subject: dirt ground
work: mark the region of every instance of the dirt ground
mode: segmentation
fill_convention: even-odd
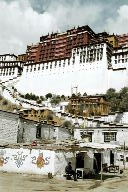
[[[47,176],[35,175],[17,174],[11,173],[0,173],[0,192],[54,192],[58,191],[61,192],[67,191],[72,192],[84,192],[82,191],[91,192],[128,192],[128,171],[126,171],[121,175],[104,175],[104,181],[102,182],[98,179],[83,179],[85,180],[79,179],[78,181],[68,180],[62,177],[55,177],[52,179],[48,179],[48,177]]]

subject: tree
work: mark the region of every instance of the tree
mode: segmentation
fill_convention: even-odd
[[[87,96],[87,95],[86,91],[83,95],[83,96]]]
[[[72,127],[72,123],[69,121],[64,121],[63,126],[64,127],[68,128],[71,127]]]
[[[106,98],[109,99],[115,97],[116,93],[116,90],[112,88],[111,88],[107,90],[106,94]]]
[[[73,93],[71,97],[75,97],[77,96]]]
[[[64,100],[65,100],[65,96],[63,95],[61,95],[61,99]]]
[[[6,100],[4,100],[2,104],[4,105],[8,105],[8,101]]]
[[[26,94],[25,95],[25,99],[31,100],[30,99],[31,97],[29,93],[28,93]]]
[[[60,103],[61,99],[59,95],[52,97],[51,101],[51,105],[52,104],[56,105]]]
[[[25,98],[25,95],[21,94],[20,93],[20,97]]]
[[[128,96],[125,98],[120,102],[119,109],[120,112],[128,112]]]
[[[40,100],[43,101],[46,99],[42,96],[40,96]]]
[[[128,87],[126,87],[122,88],[119,92],[116,92],[116,90],[112,88],[111,88],[107,91],[105,97],[106,95],[107,100],[110,102],[111,110],[111,111],[115,112],[116,111],[125,112],[123,111],[128,111],[128,103],[127,105],[128,101],[127,103],[128,99]]]
[[[76,95],[79,97],[81,97],[81,93],[80,92]]]
[[[128,87],[125,87],[121,89],[119,93],[121,98],[126,97],[124,96],[128,95]]]
[[[36,104],[41,104],[42,103],[42,99],[41,101],[40,99],[36,101],[38,103]]]
[[[51,98],[52,98],[52,94],[50,93],[49,93],[45,95],[46,99]]]

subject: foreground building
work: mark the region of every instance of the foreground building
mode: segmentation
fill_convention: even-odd
[[[12,145],[4,146],[0,147],[0,171],[12,172],[32,174],[38,174],[47,175],[48,173],[52,173],[52,175],[65,175],[65,168],[68,162],[72,162],[73,169],[76,169],[76,172],[80,173],[81,178],[83,178],[83,173],[86,174],[91,173],[91,175],[94,174],[95,170],[100,171],[101,163],[101,152],[103,155],[103,164],[108,163],[109,166],[110,164],[110,159],[109,154],[112,149],[116,151],[118,148],[118,146],[110,145],[91,145],[80,144],[73,142],[68,143],[63,143],[63,147],[62,145],[62,141],[61,143],[52,143],[46,144],[44,145],[43,143],[36,146],[28,145],[27,144],[23,145]],[[93,162],[98,162],[96,166],[96,163]]]
[[[21,118],[18,114],[0,111],[0,133],[1,131],[0,140],[0,164],[1,162],[0,170],[3,171],[13,172],[28,173],[48,174],[49,171],[55,175],[60,174],[58,175],[64,174],[64,169],[68,161],[72,161],[73,167],[79,170],[83,170],[88,173],[89,171],[94,172],[97,168],[99,172],[101,168],[101,157],[102,159],[102,163],[108,166],[112,164],[118,166],[122,169],[124,165],[123,163],[125,160],[125,167],[128,167],[128,153],[127,148],[128,144],[127,140],[128,134],[128,126],[114,123],[100,122],[99,126],[99,120],[93,120],[93,126],[91,119],[88,119],[88,124],[90,121],[90,126],[84,128],[80,127],[75,127],[74,129],[56,126],[49,124],[45,122],[38,122],[26,119]],[[38,163],[38,157],[42,162]],[[44,166],[48,163],[49,161],[49,166]],[[96,166],[98,163],[98,167]]]

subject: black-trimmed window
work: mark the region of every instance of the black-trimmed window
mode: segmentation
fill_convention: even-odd
[[[89,142],[92,142],[92,132],[88,132],[82,131],[80,133],[82,139],[87,138],[85,137],[89,137]]]
[[[104,132],[104,142],[116,141],[116,138],[117,132]]]

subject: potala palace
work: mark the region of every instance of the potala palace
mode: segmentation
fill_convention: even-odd
[[[13,85],[18,91],[23,94],[28,93],[33,93],[37,95],[44,95],[50,92],[57,94],[71,95],[71,91],[74,87],[78,87],[79,92],[83,93],[85,92],[88,94],[99,94],[104,93],[110,88],[114,88],[118,90],[128,85],[128,39],[127,35],[109,35],[108,33],[104,32],[96,34],[89,26],[84,26],[82,27],[74,28],[63,33],[59,33],[49,34],[45,36],[40,37],[40,41],[35,45],[27,46],[27,50],[25,54],[17,56],[10,54],[0,55],[0,77],[1,83],[5,81],[7,86]]]
[[[109,88],[113,88],[118,91],[124,87],[128,87],[128,34],[124,35],[119,35],[109,34],[105,32],[95,33],[88,25],[68,30],[64,33],[54,33],[42,36],[37,44],[28,46],[25,54],[20,55],[8,54],[0,55],[0,94],[2,102],[1,106],[11,103],[16,104],[12,111],[0,109],[0,164],[0,171],[36,174],[46,174],[51,173],[54,175],[64,175],[66,163],[71,161],[76,171],[82,173],[81,178],[84,178],[84,174],[97,173],[102,172],[104,167],[109,172],[118,172],[123,169],[128,168],[128,110],[110,112],[110,103],[105,99],[103,95]],[[57,95],[70,96],[75,91],[80,92],[83,96],[76,95],[70,98],[70,104],[68,100],[63,100],[57,105],[52,105],[48,97],[40,105],[37,101],[29,100],[23,96],[27,93],[31,93],[37,96],[43,96],[49,93]],[[74,113],[65,110],[68,104],[74,108]],[[78,112],[81,105],[83,113]],[[69,126],[64,125],[65,122],[70,123]],[[116,104],[119,105],[119,99]],[[38,163],[40,158],[42,162]]]

